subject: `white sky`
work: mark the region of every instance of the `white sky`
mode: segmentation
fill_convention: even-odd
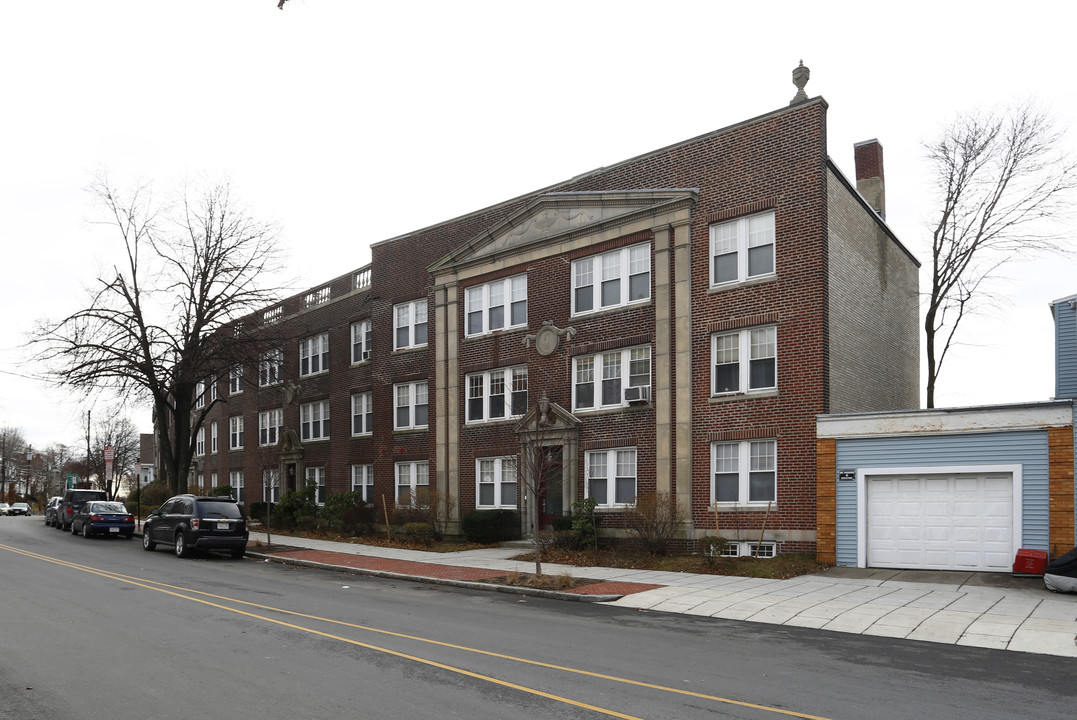
[[[1071,46],[1077,4],[1036,3],[1024,14],[1011,3],[775,2],[751,5],[710,2],[423,2],[371,3],[352,0],[292,0],[279,12],[275,0],[36,0],[8,4],[0,21],[0,245],[3,259],[0,298],[0,423],[16,425],[37,448],[56,441],[79,444],[83,408],[28,376],[36,371],[20,346],[37,318],[59,316],[81,307],[84,287],[119,257],[118,238],[87,223],[97,212],[84,188],[100,168],[124,185],[150,178],[161,195],[187,177],[230,177],[234,189],[260,219],[279,220],[298,291],[369,262],[369,245],[787,105],[795,92],[790,73],[800,59],[812,70],[807,93],[829,101],[829,152],[846,175],[853,178],[852,143],[877,137],[884,145],[888,222],[923,264],[928,264],[926,224],[934,210],[921,144],[956,112],[1034,96],[1068,127],[1077,120]],[[1077,293],[1076,257],[1015,264],[1006,291],[1014,303],[968,326],[963,340],[974,345],[951,358],[940,379],[937,405],[954,406],[1045,400],[1054,392],[1051,300]],[[132,418],[143,433],[151,430],[149,409]]]

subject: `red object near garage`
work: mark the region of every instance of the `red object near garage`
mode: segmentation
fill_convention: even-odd
[[[1042,576],[1045,572],[1048,560],[1048,553],[1044,551],[1024,549],[1019,549],[1017,553],[1013,567],[1014,573]]]

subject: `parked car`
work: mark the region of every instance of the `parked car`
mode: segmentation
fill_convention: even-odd
[[[186,557],[198,550],[228,550],[234,558],[243,558],[249,536],[246,517],[234,498],[223,496],[199,496],[186,494],[172,497],[149,515],[143,527],[143,549],[153,551],[158,543],[173,545],[176,557]]]
[[[0,502],[0,515],[9,515],[10,506],[7,502]]]
[[[32,514],[32,510],[29,504],[24,502],[19,502],[11,505],[8,512],[9,515],[23,515],[28,516]]]
[[[107,496],[104,490],[76,489],[65,490],[61,504],[57,510],[56,522],[54,526],[62,530],[67,530],[71,528],[72,520],[75,512],[87,501],[102,500],[107,500]]]
[[[44,510],[44,521],[47,526],[53,526],[55,523],[57,514],[57,510],[63,499],[62,496],[53,496],[48,501]]]
[[[134,528],[134,518],[122,503],[114,501],[87,501],[74,513],[71,526],[73,534],[82,534],[85,539],[95,534],[117,535],[129,539],[133,536]]]

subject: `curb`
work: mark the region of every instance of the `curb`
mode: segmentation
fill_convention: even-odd
[[[561,591],[460,580],[437,578],[337,565],[313,561],[282,557],[248,550],[245,557],[262,559],[280,564],[329,570],[353,574],[458,587],[476,590],[490,591],[568,601],[595,603],[615,601],[625,596],[618,594],[601,595],[563,592]]]

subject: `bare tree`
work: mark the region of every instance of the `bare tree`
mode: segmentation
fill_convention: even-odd
[[[527,499],[525,521],[532,531],[532,540],[535,551],[535,575],[542,576],[542,554],[544,537],[540,520],[540,506],[549,491],[554,490],[553,483],[561,483],[562,462],[555,448],[551,447],[552,431],[556,428],[558,421],[548,397],[544,393],[531,412],[526,415],[516,429],[521,447],[514,464],[518,486]]]
[[[1006,263],[1038,254],[1065,250],[1058,223],[1070,214],[1071,193],[1077,185],[1077,163],[1061,149],[1063,138],[1047,115],[1027,102],[1005,110],[962,114],[945,129],[937,140],[925,146],[934,170],[943,207],[933,228],[931,288],[924,319],[927,361],[927,407],[934,407],[937,380],[962,320],[980,306],[992,301],[991,282]]]
[[[12,502],[14,498],[13,494],[19,475],[19,468],[26,465],[25,455],[27,450],[27,443],[20,428],[9,426],[5,426],[0,429],[0,501]]]
[[[124,196],[103,176],[89,188],[107,215],[104,223],[116,229],[122,242],[122,263],[102,273],[91,288],[87,306],[61,320],[39,322],[33,340],[52,377],[62,385],[90,394],[106,391],[152,404],[162,474],[174,493],[186,484],[194,453],[194,435],[214,400],[196,407],[196,388],[209,378],[225,377],[231,367],[254,358],[268,346],[255,322],[241,319],[277,300],[278,290],[262,287],[267,276],[280,271],[276,226],[252,219],[232,197],[226,182],[195,193],[185,190],[172,208],[155,205],[145,185]]]
[[[95,422],[94,433],[91,441],[92,453],[86,463],[91,472],[98,477],[100,487],[105,490],[110,499],[115,497],[120,487],[123,476],[128,473],[139,459],[140,451],[140,436],[132,422],[115,410],[109,410]],[[112,477],[108,481],[104,456],[104,447],[111,447],[113,451]]]

